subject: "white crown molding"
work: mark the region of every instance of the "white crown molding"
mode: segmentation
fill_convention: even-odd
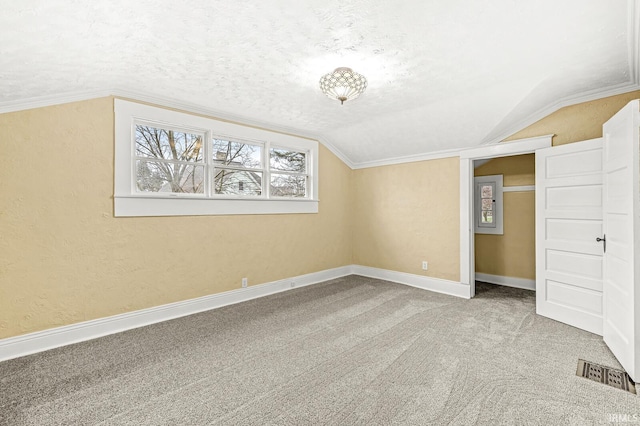
[[[561,99],[536,111],[523,119],[510,125],[497,136],[491,137],[482,141],[481,145],[488,145],[500,142],[512,135],[562,108],[607,97],[619,95],[630,92],[640,90],[640,3],[636,0],[628,0],[628,22],[627,26],[628,30],[628,51],[629,73],[630,81],[602,89],[596,89],[573,96],[569,96]]]
[[[111,91],[115,97],[127,99],[131,101],[145,102],[164,107],[177,109],[191,113],[198,114],[233,122],[238,124],[247,125],[309,139],[316,140],[322,144],[348,166],[353,170],[353,164],[344,153],[337,148],[334,144],[316,134],[308,132],[302,132],[298,129],[250,119],[237,115],[226,113],[222,111],[202,107],[196,104],[188,103],[174,99],[156,96],[152,94],[121,89],[115,89]]]
[[[515,288],[531,290],[535,291],[536,287],[536,281],[531,279],[526,279],[513,277],[501,276],[489,274],[480,273],[476,272],[475,277],[477,281],[485,282]]]
[[[495,143],[490,145],[486,145],[460,150],[459,158],[466,159],[478,159],[493,158],[505,156],[510,156],[530,153],[538,149],[545,148],[552,146],[552,139],[555,134],[549,134],[528,138],[520,139],[502,143]]]
[[[112,96],[136,102],[148,103],[163,107],[181,110],[185,112],[202,115],[223,120],[291,135],[318,141],[328,149],[349,167],[353,170],[353,164],[343,152],[338,149],[335,145],[324,138],[309,132],[302,132],[298,129],[255,120],[251,120],[241,116],[227,113],[217,110],[202,107],[198,105],[142,92],[116,88],[117,89],[71,92],[26,99],[2,102],[0,104],[0,114],[32,109],[51,106],[103,97]]]
[[[521,120],[510,125],[498,135],[482,141],[479,145],[491,145],[499,143],[521,130],[548,116],[562,108],[582,103],[631,92],[633,91],[640,90],[640,84],[632,81],[604,89],[599,89],[586,92],[576,96],[565,97],[555,102],[540,109]]]
[[[363,162],[354,162],[329,140],[315,133],[303,131],[299,129],[256,120],[187,102],[143,92],[122,88],[116,88],[64,93],[11,101],[0,102],[0,114],[110,96],[172,108],[228,121],[319,141],[351,169],[360,169],[454,157],[466,148],[437,151]],[[636,0],[628,0],[629,14],[629,39],[628,44],[629,70],[631,81],[603,89],[597,89],[574,96],[566,97],[539,109],[525,118],[510,125],[498,135],[481,141],[479,145],[494,145],[543,118],[564,107],[630,92],[640,90],[640,6]]]
[[[346,165],[352,170],[355,168],[355,164],[340,150],[331,142],[326,139],[327,138],[321,137],[317,137],[316,140],[330,151]]]
[[[447,150],[444,150],[398,157],[393,157],[393,158],[377,160],[355,163],[353,163],[353,169],[361,169],[406,163],[409,163],[455,157],[459,156],[460,149],[451,149]]]
[[[551,146],[551,140],[554,135],[550,134],[512,141],[508,141],[508,145],[504,143],[494,143],[488,146],[475,147],[445,150],[428,153],[391,158],[392,159],[378,160],[358,163],[354,163],[352,169],[360,169],[415,162],[455,157],[474,158],[480,158],[482,155],[493,158],[499,156],[502,152],[505,155],[516,155],[521,151],[524,153],[541,148]]]
[[[61,93],[53,95],[48,95],[25,99],[0,102],[0,114],[51,106],[93,99],[110,96],[112,95],[112,90],[93,90],[91,91],[82,91]]]
[[[225,112],[211,108],[206,108],[194,103],[186,102],[171,98],[162,96],[158,96],[150,93],[120,88],[110,90],[113,96],[134,102],[143,102],[166,108],[177,109],[189,113],[203,115],[209,117],[231,122],[238,124],[249,126],[305,138],[313,140],[318,140],[313,134],[289,127],[247,118],[242,116]]]

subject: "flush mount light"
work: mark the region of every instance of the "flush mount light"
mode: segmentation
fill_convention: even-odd
[[[333,72],[321,77],[319,84],[322,91],[330,98],[340,100],[342,105],[347,100],[355,99],[363,93],[367,86],[367,81],[364,76],[355,72],[351,69],[346,67],[336,68]]]

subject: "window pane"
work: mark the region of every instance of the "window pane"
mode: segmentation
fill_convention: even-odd
[[[493,200],[491,199],[482,199],[482,210],[493,210]]]
[[[239,195],[248,196],[259,196],[262,192],[262,172],[229,170],[222,170],[218,169],[214,178],[214,190],[215,194]]]
[[[271,177],[270,192],[272,197],[306,197],[306,176],[277,174],[272,174]]]
[[[143,192],[176,193],[189,193],[204,194],[204,167],[191,165],[138,160],[136,163],[137,187],[138,191]]]
[[[213,139],[213,157],[214,163],[222,165],[228,165],[247,168],[262,168],[262,147],[258,145],[254,145],[238,142],[230,141],[219,139]]]
[[[282,149],[272,148],[270,151],[270,167],[276,170],[297,172],[306,173],[306,153]]]
[[[485,224],[489,224],[493,223],[493,212],[491,211],[483,211],[481,217],[481,223]]]
[[[187,133],[140,125],[136,125],[135,139],[136,141],[136,155],[140,157],[144,157],[165,159],[192,162],[199,162],[203,161],[203,156],[202,135]]]
[[[482,185],[481,192],[481,198],[493,198],[493,193],[492,195],[493,190],[492,185]]]

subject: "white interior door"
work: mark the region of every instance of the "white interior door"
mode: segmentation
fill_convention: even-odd
[[[638,284],[639,258],[635,248],[639,246],[638,227],[639,201],[639,144],[640,108],[639,100],[630,103],[607,122],[603,128],[604,145],[603,149],[604,165],[604,229],[606,249],[604,256],[603,320],[603,338],[632,379],[636,382],[640,377],[639,337],[640,327],[636,306],[640,306],[640,292],[636,288]]]
[[[600,335],[603,327],[602,310],[603,261],[602,245],[595,240],[603,235],[602,223],[603,207],[602,138],[592,140],[536,150],[536,313]]]

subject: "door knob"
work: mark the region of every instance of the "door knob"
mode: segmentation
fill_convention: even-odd
[[[606,252],[606,233],[602,238],[598,237],[596,237],[596,242],[603,242],[603,247],[605,254]]]

